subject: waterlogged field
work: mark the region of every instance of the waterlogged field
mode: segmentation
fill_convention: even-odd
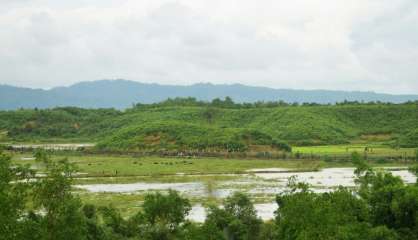
[[[313,191],[320,192],[331,191],[339,186],[354,187],[354,177],[352,165],[348,162],[340,163],[327,162],[319,160],[276,160],[242,159],[194,158],[173,158],[118,156],[90,155],[71,156],[53,155],[54,161],[65,157],[79,168],[75,179],[74,192],[78,193],[84,202],[102,206],[112,205],[121,210],[125,217],[134,214],[141,206],[145,195],[150,192],[176,190],[192,201],[193,205],[189,218],[195,221],[203,221],[205,214],[205,207],[211,204],[220,204],[224,198],[237,191],[244,192],[250,195],[260,216],[264,219],[270,219],[277,206],[274,201],[276,195],[286,190],[289,177],[310,184]],[[408,164],[401,161],[390,161],[385,164],[370,162],[374,167],[384,171],[390,171],[409,183],[416,182],[415,176],[407,171]],[[14,163],[29,163],[42,174],[42,166],[36,163],[32,154],[14,154],[13,159]],[[327,149],[322,146],[310,148]],[[334,148],[339,150],[343,148],[339,146]]]
[[[276,195],[284,191],[288,190],[287,185],[290,178],[307,183],[311,186],[311,190],[315,192],[325,192],[332,191],[339,186],[355,187],[353,168],[325,168],[319,171],[307,172],[292,171],[292,169],[278,169],[253,169],[244,174],[231,174],[224,178],[217,175],[185,178],[185,177],[171,178],[171,182],[161,181],[157,178],[152,181],[147,181],[143,179],[138,179],[137,182],[123,183],[118,182],[98,183],[91,184],[87,183],[74,185],[75,191],[79,193],[82,198],[85,202],[93,203],[100,206],[105,206],[111,204],[117,207],[126,215],[130,215],[136,212],[141,206],[145,194],[155,191],[166,191],[170,189],[176,190],[192,201],[194,207],[189,217],[195,221],[203,221],[205,214],[204,207],[210,204],[220,204],[222,200],[229,196],[236,191],[243,192],[249,195],[254,202],[259,215],[265,220],[272,219],[277,206],[274,201]],[[416,182],[416,177],[404,168],[380,168],[379,171],[390,171],[393,175],[401,177],[407,183],[412,183]]]

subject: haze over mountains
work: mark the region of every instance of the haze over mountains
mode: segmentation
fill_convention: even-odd
[[[129,107],[134,103],[153,103],[162,101],[168,98],[183,97],[194,97],[200,100],[210,101],[215,98],[222,98],[229,96],[236,102],[276,101],[281,100],[291,103],[296,102],[301,103],[305,102],[326,103],[330,103],[341,102],[345,100],[352,101],[376,101],[398,103],[418,100],[418,95],[394,95],[370,92],[350,91],[312,90],[275,89],[271,88],[247,86],[239,84],[227,85],[218,85],[203,83],[186,86],[170,85],[148,84],[125,80],[98,80],[100,81],[81,82],[68,87],[59,87],[48,90],[25,88],[17,87],[6,85],[0,85],[0,109],[5,110],[11,110],[19,108],[50,108],[60,106],[73,106],[87,108],[116,108],[121,109]]]

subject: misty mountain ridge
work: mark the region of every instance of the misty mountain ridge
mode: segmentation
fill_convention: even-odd
[[[99,80],[82,82],[66,87],[58,87],[48,90],[17,87],[6,85],[0,85],[0,109],[5,110],[11,110],[21,108],[49,108],[61,106],[71,106],[87,108],[113,108],[122,109],[130,107],[135,103],[144,103],[142,104],[161,102],[168,98],[183,97],[193,97],[199,100],[210,101],[216,98],[224,98],[229,95],[235,102],[276,101],[280,100],[291,103],[295,102],[299,103],[308,102],[324,104],[348,101],[362,101],[366,102],[375,101],[399,103],[418,100],[418,95],[395,95],[371,92],[351,91],[317,90],[277,89],[265,87],[248,86],[240,84],[227,85],[223,84],[199,83],[187,86],[152,84],[126,80]]]

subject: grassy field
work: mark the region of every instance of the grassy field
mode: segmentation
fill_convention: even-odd
[[[172,175],[181,173],[186,174],[210,174],[233,173],[241,173],[253,168],[291,168],[303,170],[314,170],[325,166],[323,161],[295,160],[271,160],[249,159],[231,159],[209,158],[197,158],[193,159],[185,158],[173,158],[147,157],[139,158],[127,156],[107,156],[95,155],[93,156],[66,156],[70,162],[75,163],[78,167],[79,172],[87,174],[85,176],[99,177],[116,176],[141,176],[164,175]],[[34,160],[23,160],[33,156],[30,154],[16,154],[12,157],[15,163],[25,163],[36,164]],[[64,156],[54,155],[51,157],[56,160],[64,158]]]
[[[131,216],[135,214],[141,207],[144,199],[144,195],[138,194],[126,194],[104,193],[98,193],[94,194],[85,192],[77,192],[83,202],[86,204],[94,204],[95,206],[102,207],[112,206],[116,208],[121,211],[121,214],[125,217]]]
[[[411,157],[416,155],[416,149],[412,148],[393,148],[377,143],[369,143],[367,144],[357,144],[335,145],[314,146],[298,147],[293,147],[293,152],[295,153],[297,152],[305,154],[310,154],[347,155],[351,154],[353,152],[363,153],[366,152],[370,156],[380,156],[384,157],[401,156],[406,156]]]
[[[311,171],[326,167],[332,167],[351,166],[351,162],[332,162],[320,160],[299,159],[283,160],[243,159],[200,158],[178,158],[146,157],[120,156],[94,155],[71,155],[67,156],[61,155],[52,155],[52,158],[56,160],[66,157],[71,162],[76,164],[82,177],[127,177],[177,175],[181,174],[188,175],[215,174],[238,173],[242,173],[249,169],[258,168],[287,168]],[[355,151],[363,153],[366,145],[338,145],[334,146],[298,147],[293,151],[308,154],[318,154],[331,155],[335,154],[348,156]],[[380,156],[384,157],[397,156],[415,156],[415,149],[400,149],[398,150],[376,145],[377,146],[369,147],[368,156]],[[27,163],[36,165],[31,153],[21,154],[13,154],[13,159],[15,163]],[[384,162],[384,165],[391,166],[402,165],[409,164],[402,161],[391,161]],[[383,165],[376,162],[371,162],[370,164]]]

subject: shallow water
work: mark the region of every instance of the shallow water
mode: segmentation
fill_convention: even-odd
[[[212,196],[220,198],[224,198],[236,191],[242,191],[250,194],[277,194],[285,190],[289,177],[295,177],[298,182],[304,182],[309,184],[314,191],[321,192],[341,186],[348,187],[354,187],[354,168],[329,168],[314,172],[290,172],[286,171],[278,172],[269,172],[238,175],[237,180],[227,181],[216,181],[210,188],[203,182],[165,183],[153,182],[155,183],[144,182],[120,184],[94,184],[76,185],[75,187],[95,193],[99,192],[116,193],[128,193],[152,190],[165,190],[172,189],[187,195],[198,196]],[[389,170],[392,174],[400,177],[407,183],[412,183],[416,182],[416,176],[406,170]]]
[[[145,183],[139,182],[141,183],[117,184],[97,184],[77,185],[74,187],[86,190],[90,192],[97,193],[101,192],[108,193],[128,193],[145,191],[156,190],[168,190],[170,189],[175,190],[183,194],[198,195],[206,193],[206,188],[204,184],[200,182],[178,183]]]
[[[274,213],[278,208],[278,207],[277,203],[273,203],[275,202],[271,203],[265,203],[255,204],[254,206],[257,212],[257,214],[261,219],[265,220],[269,220],[274,218]]]
[[[205,221],[207,215],[206,210],[201,204],[197,204],[197,205],[192,206],[192,208],[187,217],[187,219],[192,221],[201,223]]]
[[[259,168],[257,169],[250,169],[246,171],[249,172],[276,172],[288,172],[292,170],[293,169],[285,168]]]
[[[305,182],[311,185],[311,190],[315,192],[326,192],[333,191],[337,186],[351,187],[355,187],[354,178],[354,168],[329,168],[314,172],[290,172],[289,169],[254,169],[247,174],[235,175],[237,178],[233,180],[223,181],[218,181],[214,180],[210,183],[201,181],[173,183],[169,183],[153,182],[155,183],[144,182],[121,184],[94,184],[76,185],[75,187],[94,193],[104,192],[105,193],[128,193],[143,194],[149,191],[166,191],[170,189],[175,190],[179,192],[186,197],[192,198],[203,203],[208,198],[223,199],[238,191],[246,193],[252,198],[265,203],[256,203],[255,207],[260,218],[264,220],[272,219],[277,208],[277,204],[273,202],[275,195],[281,193],[287,189],[288,178],[295,176],[298,182]],[[193,206],[188,218],[197,222],[203,222],[206,216],[205,208],[201,204],[197,204]],[[391,172],[393,175],[401,177],[406,183],[416,183],[416,177],[411,173],[404,169],[396,169],[388,168],[384,170]]]
[[[348,187],[354,187],[355,185],[354,181],[355,177],[354,172],[354,168],[326,168],[316,172],[299,172],[295,173],[289,172],[257,173],[254,175],[260,178],[268,180],[274,180],[280,183],[286,183],[290,177],[295,176],[298,181],[307,183],[314,187],[330,188],[335,187],[341,186]],[[385,170],[393,174],[393,175],[401,177],[406,183],[412,183],[416,182],[416,176],[406,170],[393,170],[389,168]]]

